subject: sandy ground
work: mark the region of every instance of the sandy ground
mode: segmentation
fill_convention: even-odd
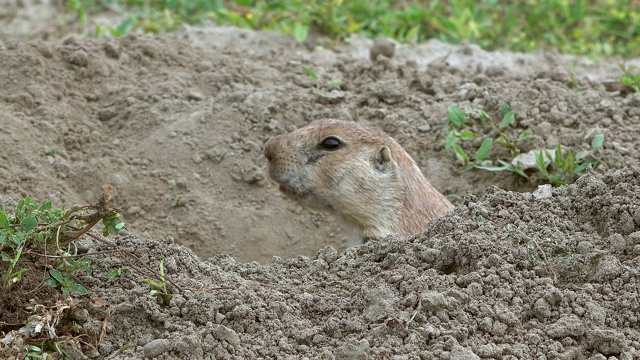
[[[77,277],[91,292],[77,303],[68,320],[82,325],[82,342],[65,342],[69,358],[172,358],[473,359],[640,359],[640,169],[640,96],[616,84],[622,60],[484,51],[472,45],[451,46],[437,42],[399,46],[393,59],[369,60],[370,39],[357,38],[334,49],[309,50],[276,33],[210,27],[190,28],[163,38],[134,35],[115,40],[73,38],[23,41],[15,34],[1,33],[0,55],[0,202],[7,204],[27,195],[68,204],[93,202],[106,182],[117,187],[116,205],[122,209],[129,233],[116,241],[154,269],[163,260],[169,277],[180,287],[170,305],[160,305],[137,276],[107,279],[108,272],[128,265],[116,256],[91,256],[93,273]],[[457,209],[412,238],[386,238],[347,250],[348,229],[326,214],[308,211],[285,199],[266,178],[261,146],[271,136],[295,129],[320,116],[365,122],[383,128],[408,150],[437,189],[456,200]],[[456,105],[469,112],[479,107],[496,114],[499,103],[508,102],[515,111],[519,128],[535,132],[524,151],[557,145],[585,148],[596,133],[605,133],[604,154],[606,167],[542,198],[533,195],[534,182],[513,187],[510,177],[465,171],[443,147],[448,106]],[[4,298],[0,320],[7,324],[32,296],[17,298]],[[341,80],[340,92],[328,95],[327,82]],[[311,68],[321,77],[317,85],[301,68]],[[86,252],[104,251],[103,245],[87,242]],[[49,291],[46,302],[62,298]],[[116,352],[125,344],[134,345],[126,351]],[[4,22],[17,21],[17,11]]]

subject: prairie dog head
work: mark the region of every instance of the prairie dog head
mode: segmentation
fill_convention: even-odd
[[[280,191],[307,208],[329,210],[367,235],[374,236],[387,236],[397,225],[404,194],[397,156],[399,145],[390,137],[380,130],[351,122],[327,119],[320,119],[288,134],[276,136],[265,143],[264,154],[268,161],[268,172],[270,177],[279,184]]]

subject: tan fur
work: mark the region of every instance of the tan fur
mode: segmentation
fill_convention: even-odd
[[[381,130],[351,122],[328,119],[321,119],[288,134],[274,137],[265,144],[264,154],[269,161],[268,171],[271,178],[280,185],[281,191],[305,207],[328,210],[355,227],[367,236],[383,237],[390,234],[409,236],[424,230],[429,222],[452,209],[453,205],[428,182],[412,158],[396,141]],[[335,136],[344,144],[341,148],[331,151],[323,149],[318,145],[328,136]]]

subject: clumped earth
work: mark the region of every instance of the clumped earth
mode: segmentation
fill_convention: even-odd
[[[92,275],[78,274],[77,280],[91,292],[73,305],[63,327],[74,322],[82,326],[80,341],[63,341],[69,358],[297,358],[356,359],[379,358],[469,359],[640,359],[640,154],[640,96],[617,84],[619,62],[546,54],[487,53],[472,45],[451,46],[440,43],[397,46],[393,58],[369,59],[370,40],[355,37],[351,44],[311,51],[281,34],[209,27],[192,29],[164,38],[132,35],[116,40],[69,38],[63,41],[4,41],[0,43],[0,201],[7,206],[26,196],[68,204],[95,202],[105,182],[119,189],[114,205],[120,206],[129,233],[114,240],[154,270],[162,260],[169,279],[180,286],[169,305],[161,305],[136,275],[106,278],[112,270],[128,266],[119,256],[90,253],[111,249],[93,241],[82,245],[92,261]],[[433,184],[444,194],[458,197],[456,211],[432,223],[425,232],[408,239],[390,237],[347,249],[348,230],[326,214],[307,211],[285,199],[266,178],[261,147],[267,138],[299,127],[321,116],[366,122],[392,134],[414,157]],[[443,147],[448,106],[455,105],[470,113],[479,107],[495,114],[501,101],[509,103],[516,113],[517,127],[535,132],[524,151],[562,146],[586,148],[595,134],[604,133],[604,166],[566,187],[531,193],[538,184],[530,183],[513,189],[510,176],[465,171]],[[13,324],[29,301],[51,304],[64,298],[51,289],[23,295],[18,282],[4,302],[0,321]],[[301,67],[312,69],[319,77],[316,82]],[[343,83],[334,90],[327,85],[336,79]]]

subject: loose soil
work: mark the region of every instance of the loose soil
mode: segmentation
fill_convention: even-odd
[[[107,182],[120,191],[113,204],[121,208],[128,232],[113,241],[139,258],[139,262],[156,270],[162,260],[175,294],[169,305],[161,305],[138,276],[106,278],[111,271],[129,265],[103,244],[86,240],[82,245],[92,262],[92,275],[78,274],[77,280],[91,292],[74,304],[64,324],[81,324],[79,341],[63,341],[68,358],[172,358],[471,359],[640,359],[640,152],[640,95],[618,84],[620,59],[601,60],[546,54],[489,53],[471,45],[452,46],[437,42],[398,46],[394,58],[369,59],[370,40],[357,37],[339,47],[310,50],[277,33],[207,27],[185,29],[176,35],[161,37],[132,35],[116,40],[69,38],[63,41],[1,39],[0,54],[0,200],[7,208],[25,195],[64,204],[95,202]],[[411,153],[436,188],[458,200],[456,209],[414,237],[377,239],[361,246],[346,248],[351,235],[343,225],[324,213],[305,210],[284,198],[266,178],[261,146],[269,137],[300,127],[321,116],[364,122],[385,129]],[[520,129],[531,129],[536,135],[524,145],[525,151],[558,145],[586,148],[595,134],[604,133],[605,167],[545,196],[532,182],[514,187],[509,176],[465,171],[443,147],[448,106],[457,105],[469,113],[480,107],[496,115],[501,101],[512,104]],[[37,304],[64,299],[52,290],[22,295],[19,282],[3,300],[1,323],[14,323],[32,298]],[[341,79],[340,89],[331,93],[326,83]],[[317,83],[302,69],[304,65],[319,75]]]

